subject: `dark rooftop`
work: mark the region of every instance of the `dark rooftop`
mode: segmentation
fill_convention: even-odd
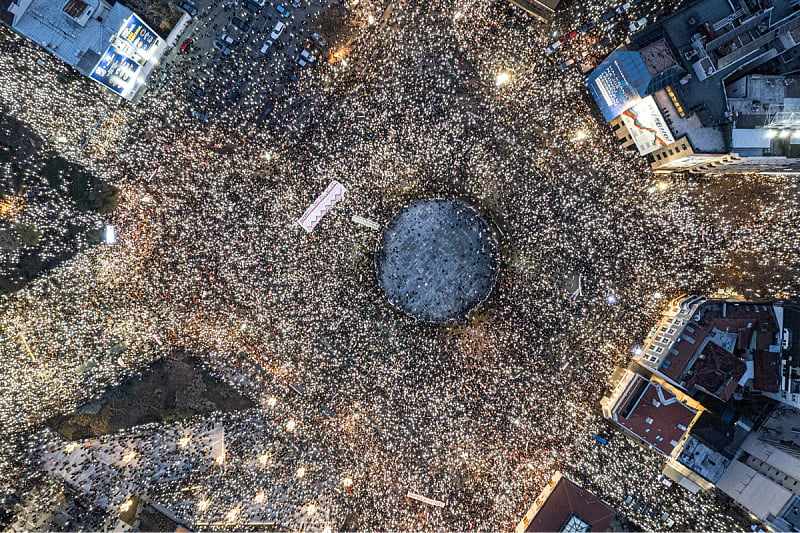
[[[558,476],[559,480],[524,531],[529,532],[545,532],[566,531],[568,526],[574,530],[586,530],[574,528],[577,524],[579,527],[581,522],[589,527],[588,531],[607,531],[614,517],[616,512],[591,492],[579,486],[563,476]]]
[[[776,345],[778,334],[778,323],[771,304],[752,302],[721,302],[717,300],[709,300],[697,310],[696,314],[669,350],[659,368],[660,372],[688,390],[697,386],[725,401],[729,400],[746,371],[746,366],[742,359],[746,353],[751,354],[760,374],[758,383],[767,386],[777,379],[774,357],[764,354]]]

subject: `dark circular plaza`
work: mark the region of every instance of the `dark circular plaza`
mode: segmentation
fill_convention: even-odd
[[[413,203],[403,208],[389,223],[383,234],[376,258],[376,269],[379,282],[391,304],[424,322],[439,323],[465,316],[489,295],[495,282],[499,261],[497,245],[486,219],[471,207],[460,201],[445,199],[429,199]]]

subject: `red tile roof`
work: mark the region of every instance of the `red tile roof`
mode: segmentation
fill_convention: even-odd
[[[594,494],[562,476],[525,530],[527,532],[552,532],[561,531],[571,516],[575,516],[590,526],[590,532],[607,531],[616,513],[613,509],[603,502]]]
[[[689,391],[695,384],[726,401],[730,399],[746,369],[741,360],[742,352],[752,349],[768,351],[770,346],[777,341],[778,326],[772,305],[746,302],[722,302],[718,300],[709,300],[699,308],[665,356],[658,370],[662,374]],[[733,354],[711,342],[707,337],[720,335],[724,337],[725,333],[738,336],[732,346]],[[700,360],[701,348],[705,358]]]
[[[670,455],[683,436],[697,412],[679,401],[674,394],[657,383],[648,381],[640,374],[633,378],[626,391],[613,410],[614,419],[617,423],[637,436],[651,446],[666,455]]]

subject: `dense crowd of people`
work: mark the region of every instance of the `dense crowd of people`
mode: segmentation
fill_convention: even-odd
[[[137,104],[123,103],[86,80],[56,81],[68,68],[24,41],[0,66],[0,103],[70,159],[104,111],[108,113],[77,160],[122,189],[123,201],[110,220],[119,235],[116,244],[91,246],[0,303],[3,336],[0,352],[0,500],[6,503],[38,466],[49,463],[45,450],[68,446],[51,434],[28,440],[45,418],[97,397],[110,386],[178,348],[198,353],[211,373],[226,378],[260,406],[246,413],[210,415],[193,425],[224,428],[231,463],[195,469],[179,482],[205,488],[176,499],[176,484],[145,483],[150,496],[190,522],[288,521],[287,528],[340,527],[342,523],[308,521],[310,504],[333,522],[351,514],[367,529],[507,530],[516,523],[557,468],[576,478],[647,529],[665,528],[659,517],[637,515],[622,504],[631,492],[661,502],[681,529],[733,530],[743,527],[711,493],[684,498],[681,489],[657,483],[659,456],[636,445],[602,421],[596,405],[615,366],[625,361],[670,297],[721,288],[715,270],[756,268],[734,262],[738,254],[763,254],[784,265],[796,264],[797,186],[786,176],[741,176],[772,191],[768,202],[735,207],[752,213],[731,221],[701,177],[679,175],[654,178],[642,157],[621,149],[591,103],[578,70],[561,71],[543,53],[553,29],[510,11],[504,2],[447,1],[390,4],[359,1],[358,10],[371,14],[343,60],[301,72],[276,102],[270,125],[257,128],[243,110],[199,123],[185,104],[186,73],[162,67],[168,77]],[[498,226],[504,263],[492,296],[474,316],[462,322],[431,328],[398,313],[387,303],[374,276],[372,256],[381,234],[350,221],[353,214],[384,224],[407,203],[425,197],[455,197],[474,205]],[[295,221],[333,178],[348,187],[346,196],[309,235]],[[143,480],[154,471],[152,450],[161,439],[178,438],[175,424],[135,429],[138,453]],[[758,288],[761,297],[797,294],[797,276],[768,279]],[[560,21],[596,16],[612,4],[598,1],[566,6]],[[259,490],[265,508],[276,510],[275,499],[288,493],[291,512],[260,515],[253,503]],[[268,452],[280,467],[262,474],[251,466]],[[51,205],[18,215],[43,226]],[[441,509],[406,498],[409,491],[445,502]],[[583,294],[572,299],[564,286],[579,273]],[[601,426],[612,437],[605,447],[590,438]],[[293,488],[272,492],[259,484],[278,481]]]

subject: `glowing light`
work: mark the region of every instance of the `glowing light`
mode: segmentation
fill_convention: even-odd
[[[226,523],[231,524],[235,523],[237,520],[239,512],[239,508],[234,508],[229,511],[226,515],[225,519]]]
[[[132,450],[129,450],[123,454],[121,459],[123,463],[128,463],[132,461],[136,456],[137,455],[136,451]]]
[[[270,407],[275,407],[277,403],[277,399],[274,397],[269,397],[267,401],[267,405]]]
[[[499,87],[504,85],[508,83],[511,79],[511,74],[507,71],[504,70],[499,72],[496,77],[495,81],[495,85]]]
[[[224,453],[217,456],[215,460],[216,464],[221,465],[224,463],[225,457]]]
[[[258,457],[259,462],[263,465],[265,466],[270,462],[271,458],[271,454],[269,453],[265,453]]]
[[[316,508],[315,504],[312,503],[307,506],[307,508],[306,512],[309,516],[316,513]]]
[[[127,512],[132,506],[134,502],[135,501],[131,498],[130,498],[124,502],[120,507],[120,512],[123,513]]]
[[[635,346],[632,350],[633,355],[636,356],[640,356],[643,352],[643,351],[642,347],[638,346]]]
[[[65,453],[70,454],[72,453],[76,446],[73,442],[65,447]]]
[[[353,486],[353,482],[352,478],[348,477],[344,477],[342,480],[342,484],[343,488],[348,489],[349,489]]]
[[[107,224],[104,231],[104,242],[108,245],[112,245],[116,243],[116,233],[115,229],[113,225]]]
[[[606,303],[610,305],[617,303],[617,297],[613,294],[608,294],[606,297]]]
[[[330,525],[325,525],[323,529],[322,533],[332,533],[333,531]]]
[[[186,436],[181,438],[178,440],[178,445],[182,448],[186,448],[190,444],[191,438],[190,436]]]
[[[346,57],[348,50],[345,46],[335,51],[331,52],[329,62],[334,63],[340,61],[343,63],[343,66],[346,66]]]
[[[260,504],[264,502],[266,500],[266,496],[264,492],[259,490],[254,498],[255,502]]]
[[[579,142],[587,138],[587,134],[586,133],[582,131],[578,131],[571,140],[573,141],[571,142]]]
[[[286,427],[286,431],[291,433],[295,431],[296,427],[296,422],[292,419],[291,419],[287,422]]]
[[[665,181],[659,181],[656,185],[659,191],[663,192],[669,189],[669,183]]]
[[[658,291],[657,291],[653,294],[653,298],[656,299],[661,299],[663,294]]]
[[[457,21],[462,17],[462,13],[460,11],[456,11],[453,17],[454,22]]]
[[[208,499],[202,499],[197,503],[197,507],[199,512],[204,512],[209,508],[210,502]]]
[[[371,14],[369,15],[368,16],[368,23],[369,25],[373,25],[375,23],[375,19],[373,15]]]
[[[305,476],[306,470],[304,466],[302,466],[298,468],[295,474],[296,477],[298,478],[302,478]]]
[[[778,132],[775,130],[769,130],[765,133],[765,137],[769,139],[771,139],[777,136]]]

